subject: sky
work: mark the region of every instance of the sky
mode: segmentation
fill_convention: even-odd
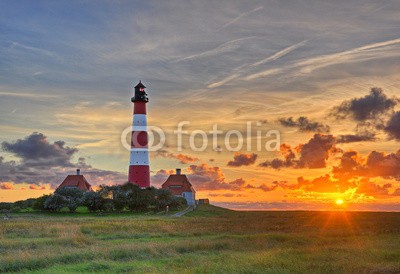
[[[0,6],[0,201],[16,201],[53,192],[66,176],[79,167],[92,185],[119,184],[127,181],[129,153],[121,143],[121,134],[132,122],[132,88],[141,80],[146,86],[150,101],[147,105],[149,125],[161,128],[167,138],[162,150],[150,153],[152,185],[159,187],[176,168],[182,168],[196,189],[198,198],[208,198],[215,204],[240,210],[327,210],[331,209],[366,210],[400,210],[400,105],[399,101],[400,67],[400,2],[395,0],[372,1],[367,0],[325,1],[301,0],[271,1],[3,1]],[[228,150],[224,140],[233,129],[246,136],[242,149],[235,151]],[[190,135],[204,130],[210,142],[204,151],[194,151],[190,146]],[[177,137],[174,132],[181,121],[185,121],[182,152],[177,146]],[[211,147],[210,132],[215,124],[223,133],[217,137],[217,147]],[[280,134],[273,150],[268,152],[265,145],[277,139],[276,135],[265,136],[269,132]],[[240,143],[233,133],[229,143],[233,148]],[[193,135],[193,142],[201,147],[202,135]],[[344,200],[343,205],[337,205],[336,200]],[[251,123],[251,134],[246,128]]]

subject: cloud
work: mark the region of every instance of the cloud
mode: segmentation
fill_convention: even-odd
[[[379,185],[370,181],[366,178],[364,178],[358,183],[356,193],[359,194],[364,194],[368,196],[372,196],[378,198],[384,196],[389,196],[390,194],[390,189],[392,188],[392,184],[387,183],[382,185]]]
[[[332,110],[331,114],[338,119],[343,119],[350,118],[357,121],[357,134],[341,135],[337,138],[338,143],[344,143],[364,141],[376,141],[376,130],[383,130],[392,139],[400,140],[400,111],[395,112],[394,108],[400,101],[398,97],[388,98],[381,88],[372,88],[369,95],[359,98],[354,98],[350,100],[342,102],[343,103]]]
[[[14,188],[12,184],[10,183],[4,182],[6,183],[0,183],[0,189],[3,190],[13,190]]]
[[[2,149],[13,154],[17,157],[22,159],[25,164],[29,164],[35,167],[49,168],[61,166],[66,167],[71,167],[75,166],[71,162],[71,157],[78,151],[76,148],[72,148],[65,146],[65,142],[61,141],[57,141],[51,144],[43,134],[35,132],[23,139],[20,139],[12,143],[6,142],[2,142]]]
[[[253,153],[249,154],[241,153],[235,153],[233,161],[229,161],[227,165],[233,167],[248,166],[254,164],[257,158],[257,154]]]
[[[261,190],[265,192],[270,192],[275,190],[279,185],[277,181],[275,181],[271,184],[273,185],[262,184],[258,186],[250,185],[252,184],[248,184],[244,187],[247,189],[257,189]]]
[[[269,62],[274,61],[288,54],[298,48],[304,45],[308,41],[306,40],[300,42],[285,48],[284,49],[277,52],[271,56],[268,57],[257,62],[252,64],[251,67],[255,67]]]
[[[34,190],[43,190],[47,188],[44,186],[40,186],[33,184],[32,183],[29,187],[29,189]]]
[[[11,42],[10,48],[17,48],[33,52],[33,53],[48,57],[54,58],[58,58],[59,56],[52,52],[48,50],[34,47],[26,45],[13,41],[11,41]]]
[[[76,168],[81,168],[85,176],[92,185],[122,183],[127,180],[126,175],[118,172],[99,169],[93,167],[87,164],[84,157],[80,157],[76,163],[72,162],[72,158],[78,153],[78,149],[69,147],[62,141],[49,142],[47,138],[44,134],[35,132],[25,138],[16,140],[15,142],[2,142],[2,149],[14,155],[19,160],[5,161],[3,157],[0,157],[0,182],[11,182],[15,184],[22,183],[27,183],[33,185],[50,184],[53,188],[59,185],[66,175],[74,173]]]
[[[297,183],[291,184],[285,181],[279,183],[278,185],[284,189],[295,190],[302,190],[307,192],[311,192],[332,193],[343,192],[349,188],[349,187],[354,186],[352,183],[346,180],[338,180],[331,177],[331,176],[327,174],[310,180],[302,177],[297,177]]]
[[[308,58],[297,60],[288,65],[277,68],[272,68],[259,72],[253,73],[245,77],[244,80],[251,80],[272,75],[284,74],[289,75],[293,78],[306,75],[318,69],[321,69],[329,66],[348,63],[379,59],[386,57],[393,56],[398,57],[398,50],[391,47],[400,43],[400,38],[376,43],[368,44],[364,46],[353,48],[349,50],[342,51],[330,54],[326,54]]]
[[[156,172],[156,174],[151,176],[151,184],[157,186],[157,187],[161,187],[161,186],[167,179],[171,174],[175,174],[175,171],[173,170],[169,170],[161,169]]]
[[[242,178],[238,178],[234,180],[230,181],[226,181],[225,176],[220,167],[216,166],[209,166],[205,163],[202,163],[198,165],[191,165],[188,169],[188,175],[189,180],[193,185],[196,190],[219,190],[242,191],[251,188],[259,188],[246,182],[246,180]]]
[[[332,112],[333,116],[339,119],[351,118],[355,120],[360,122],[365,121],[371,119],[377,119],[380,115],[385,114],[393,110],[394,106],[396,106],[399,101],[397,98],[388,98],[381,88],[372,88],[369,94],[363,97],[359,98],[355,98],[344,102],[339,106],[334,108]]]
[[[260,166],[265,167],[271,167],[275,169],[279,169],[283,167],[302,168],[322,168],[326,167],[326,161],[332,153],[336,153],[338,150],[335,146],[335,137],[332,135],[327,135],[316,133],[307,143],[303,144],[299,144],[294,150],[299,154],[297,159],[294,151],[289,145],[285,144],[281,145],[280,149],[284,159],[276,158],[272,160],[268,160],[260,164]]]
[[[377,177],[387,178],[391,179],[400,180],[400,149],[395,153],[391,153],[387,154],[383,152],[372,151],[367,155],[365,159],[356,151],[348,151],[343,154],[340,159],[340,162],[338,166],[334,166],[332,171],[335,176],[342,176],[353,177],[358,176],[370,178]]]
[[[186,164],[196,162],[198,162],[200,159],[196,157],[185,154],[176,154],[169,152],[166,150],[159,150],[158,152],[157,150],[156,156],[172,159],[176,159],[177,160],[182,164]]]
[[[287,127],[291,127],[298,128],[299,131],[304,132],[314,132],[325,133],[329,133],[330,129],[330,127],[321,123],[317,122],[313,122],[311,121],[306,117],[300,116],[302,117],[297,118],[297,120],[294,120],[293,117],[281,118],[278,120],[281,125]]]
[[[376,141],[378,140],[377,135],[377,130],[379,130],[383,128],[383,123],[381,119],[377,119],[376,121],[366,121],[358,122],[356,126],[355,133],[353,134],[342,134],[337,136],[336,139],[336,143],[340,144],[341,143],[347,143],[371,141]]]
[[[199,53],[182,58],[178,59],[179,60],[174,61],[175,63],[183,61],[191,60],[208,57],[212,57],[215,56],[229,52],[233,52],[241,46],[242,41],[244,41],[255,38],[255,36],[250,36],[252,37],[247,37],[241,38],[226,42],[222,44],[215,48]]]
[[[326,161],[329,157],[330,153],[335,150],[335,138],[331,135],[315,134],[313,138],[309,140],[309,142],[303,145],[299,146],[300,155],[299,162],[299,167],[317,168],[321,168],[326,167]]]
[[[33,99],[31,100],[38,99],[42,100],[45,99],[53,99],[58,97],[55,95],[49,94],[31,93],[24,93],[18,92],[20,93],[14,92],[7,92],[1,91],[0,93],[0,97],[11,97],[24,98]]]
[[[388,134],[390,138],[400,141],[400,111],[397,111],[391,116],[384,128],[384,131]]]
[[[272,55],[265,58],[252,64],[245,64],[238,67],[233,70],[230,75],[227,76],[221,80],[212,83],[207,86],[209,88],[215,88],[219,87],[236,79],[247,73],[250,70],[261,65],[277,60],[285,56],[291,52],[304,45],[307,41],[307,40],[302,41],[302,42],[294,44],[281,50],[277,52]],[[279,69],[271,69],[271,72],[275,72]]]
[[[182,164],[187,164],[192,162],[196,162],[199,161],[199,158],[188,155],[182,154],[178,154],[173,156],[175,157],[175,158],[179,160]]]
[[[242,13],[241,14],[217,29],[217,31],[219,31],[233,24],[238,21],[242,18],[248,16],[253,13],[263,9],[263,7],[261,6],[252,10]]]
[[[364,132],[366,133],[356,134],[348,134],[338,135],[336,138],[336,143],[351,143],[355,142],[372,141],[376,141],[376,134],[372,132]]]
[[[367,196],[371,196],[375,198],[385,198],[393,196],[397,196],[397,189],[392,192],[393,185],[389,183],[378,184],[374,182],[371,182],[369,178],[351,178],[341,177],[339,178],[326,174],[325,175],[311,179],[306,179],[303,177],[298,177],[296,183],[290,183],[286,181],[273,182],[276,186],[286,190],[299,191],[310,193],[346,193],[356,199],[360,195]]]
[[[239,77],[240,77],[241,74],[239,73],[235,73],[226,77],[219,81],[215,82],[212,83],[207,86],[209,88],[216,88],[221,86],[225,84],[230,82],[230,81],[234,80]]]
[[[209,166],[204,163],[197,165],[191,165],[188,169],[189,174],[188,175],[190,181],[195,187],[195,189],[202,190],[217,190],[224,189],[235,190],[239,190],[241,186],[238,186],[236,181],[233,185],[225,182],[225,176],[220,168],[216,166]]]
[[[219,194],[221,193],[208,193],[208,196],[213,197],[225,197],[229,198],[236,197],[245,197],[247,196],[243,194],[227,193]]]
[[[295,160],[296,156],[292,149],[290,145],[286,144],[281,144],[280,148],[280,152],[284,158],[285,159],[282,159],[276,158],[270,161],[268,160],[260,164],[259,166],[266,167],[271,167],[275,169],[279,169],[283,167],[288,167],[297,166],[297,161]]]

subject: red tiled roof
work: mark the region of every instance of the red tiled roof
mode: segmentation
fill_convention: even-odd
[[[60,185],[57,189],[59,188],[66,187],[76,187],[82,190],[83,191],[92,191],[91,185],[89,184],[83,175],[68,175],[65,179]]]
[[[182,195],[183,192],[191,192],[195,193],[195,191],[188,179],[186,175],[178,174],[173,174],[175,175],[170,175],[166,182],[162,184],[162,188],[170,190],[172,194],[177,195]]]

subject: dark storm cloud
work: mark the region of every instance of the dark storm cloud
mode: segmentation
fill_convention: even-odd
[[[335,146],[335,138],[331,135],[327,135],[316,133],[307,143],[298,145],[295,149],[298,153],[299,157],[297,159],[295,154],[290,146],[285,144],[281,146],[281,154],[283,154],[284,159],[276,158],[272,160],[268,160],[260,164],[260,166],[265,167],[271,167],[277,169],[284,167],[301,168],[321,168],[326,167],[326,161],[329,157],[331,153],[335,153],[338,150]]]
[[[48,168],[56,166],[70,167],[75,166],[70,162],[71,158],[78,150],[74,148],[67,147],[63,141],[58,141],[51,143],[46,139],[48,138],[41,133],[35,132],[23,139],[19,139],[16,141],[11,143],[7,142],[2,142],[2,149],[13,154],[25,163],[30,162],[31,165],[39,167],[41,166]]]
[[[355,134],[339,135],[337,139],[337,143],[345,143],[365,141],[375,141],[376,137],[377,131],[382,131],[386,133],[390,139],[400,140],[400,111],[395,111],[394,107],[400,102],[400,99],[396,97],[390,98],[379,88],[372,88],[369,95],[359,98],[355,98],[348,101],[344,101],[341,105],[333,109],[331,114],[337,118],[340,119],[350,118],[357,122],[356,132]]]
[[[384,128],[384,131],[388,134],[390,138],[400,141],[400,111],[397,111],[391,116],[386,125]]]
[[[317,122],[313,122],[311,121],[306,117],[300,116],[302,117],[296,118],[298,119],[293,119],[293,117],[281,118],[278,121],[282,126],[289,127],[297,128],[299,131],[304,132],[312,132],[327,133],[330,131],[330,127],[321,123]]]
[[[331,135],[315,134],[313,138],[309,140],[309,142],[299,147],[300,151],[299,166],[301,167],[316,168],[322,168],[326,166],[326,161],[335,145],[335,138]]]
[[[235,153],[234,158],[231,162],[230,160],[227,165],[233,167],[248,166],[254,164],[257,158],[257,154],[253,153],[251,154],[239,153]]]
[[[92,185],[107,184],[117,182],[122,182],[126,180],[125,175],[118,172],[98,169],[88,165],[83,157],[79,158],[77,163],[72,163],[72,157],[76,155],[79,149],[67,147],[64,141],[58,141],[50,143],[45,135],[36,132],[24,138],[13,142],[2,142],[2,149],[12,154],[20,160],[16,161],[5,161],[3,157],[0,157],[0,182],[24,183],[33,184],[50,184],[54,187],[60,184],[67,174],[73,174],[76,168],[81,168]]]
[[[333,108],[332,115],[339,119],[344,119],[349,117],[357,121],[364,121],[370,119],[377,119],[380,115],[389,113],[398,103],[400,99],[394,98],[388,98],[381,88],[372,88],[369,94],[363,97],[359,98],[354,98],[350,100],[342,102],[340,106]]]

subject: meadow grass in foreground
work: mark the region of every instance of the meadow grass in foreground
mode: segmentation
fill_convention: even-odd
[[[99,216],[88,214],[39,214],[25,213],[15,214],[10,221],[0,220],[0,272],[63,273],[87,272],[201,272],[293,273],[400,273],[400,213],[348,212],[236,212],[212,206],[201,206],[195,211],[178,219],[170,216],[128,214]]]

